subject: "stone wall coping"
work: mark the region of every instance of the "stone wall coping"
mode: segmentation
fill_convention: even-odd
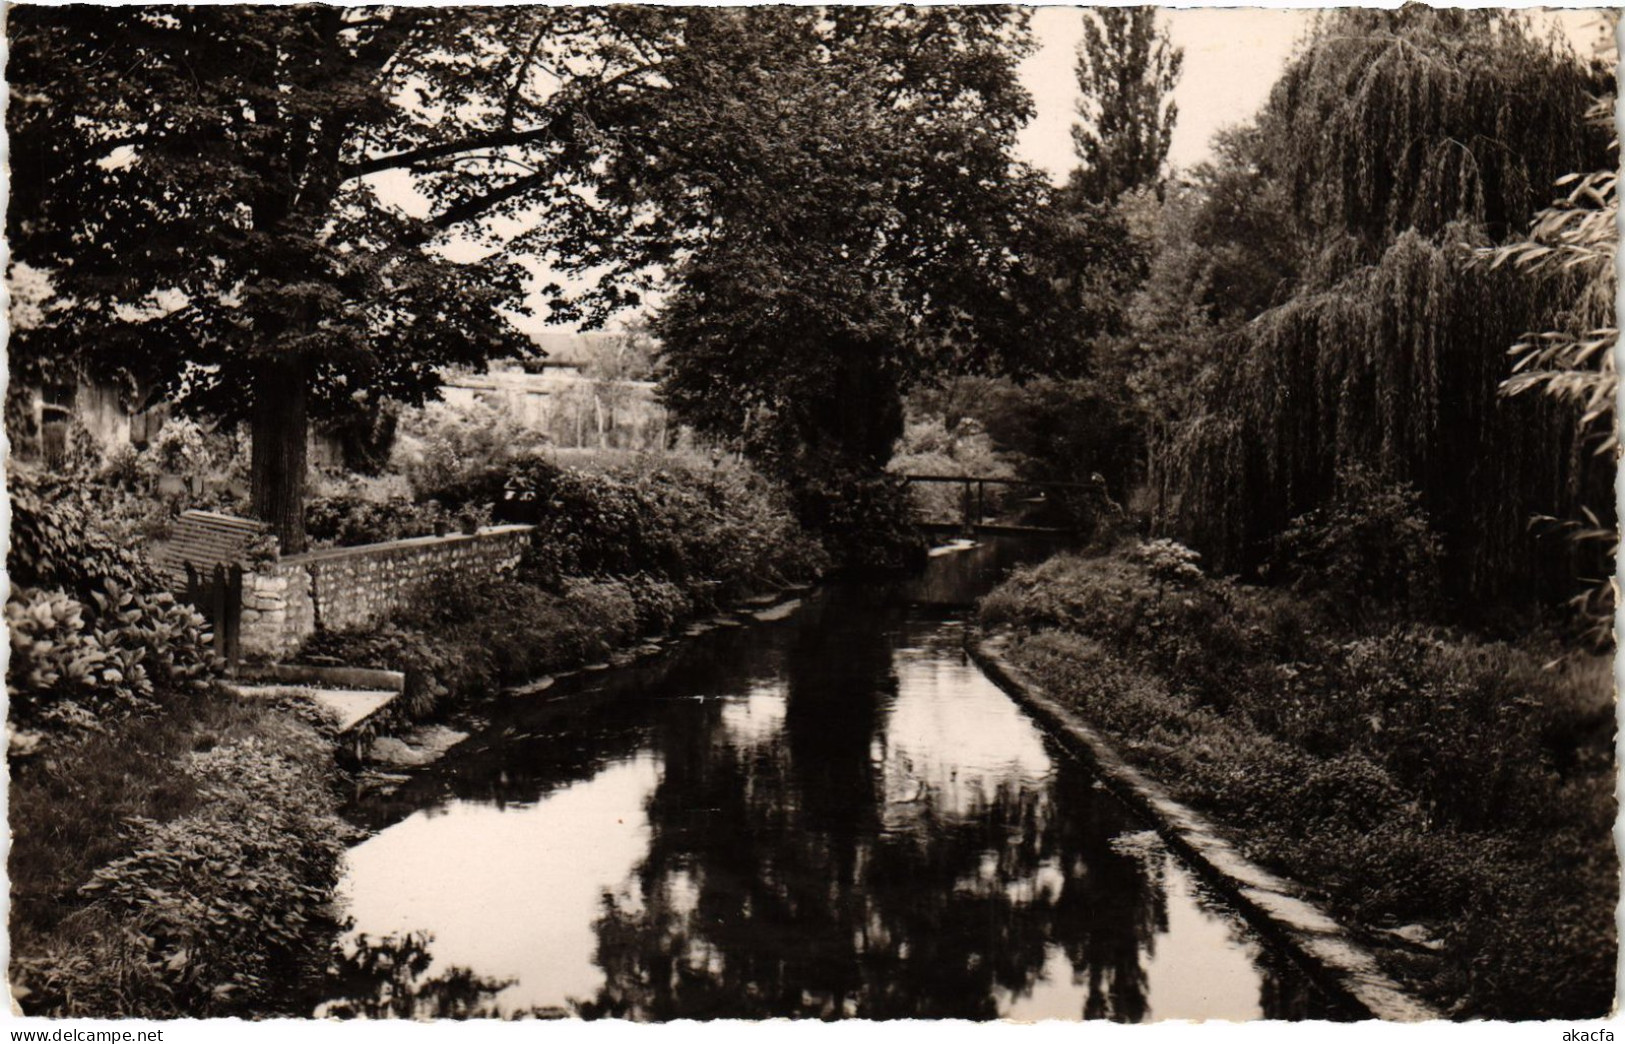
[[[346,558],[389,554],[398,551],[437,547],[449,547],[499,537],[531,532],[536,527],[527,523],[483,527],[474,534],[450,533],[443,536],[431,535],[370,544],[320,549],[281,557],[278,564],[295,566]]]

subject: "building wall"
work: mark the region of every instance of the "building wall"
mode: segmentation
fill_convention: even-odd
[[[284,557],[274,565],[244,576],[241,645],[243,656],[256,659],[281,659],[291,654],[317,630],[338,631],[359,629],[375,623],[414,600],[433,595],[435,586],[452,583],[488,583],[515,570],[530,539],[531,525],[490,526],[473,535],[432,536],[345,548],[328,549]]]
[[[126,407],[124,397],[117,387],[80,380],[77,388],[73,410],[77,418],[104,447],[115,447],[129,444],[131,440],[131,414]]]
[[[668,415],[657,399],[653,381],[602,381],[589,378],[569,367],[552,367],[538,374],[512,370],[473,374],[448,374],[441,390],[444,401],[453,408],[470,409],[482,402],[505,411],[521,424],[547,435],[554,445],[568,448],[657,449],[663,446],[668,430]]]

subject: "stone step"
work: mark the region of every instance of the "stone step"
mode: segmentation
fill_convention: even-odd
[[[307,699],[332,723],[341,735],[346,734],[400,696],[398,691],[367,689],[345,689],[310,687],[280,684],[251,684],[237,683],[231,686],[240,696],[247,698],[264,698],[276,695],[292,695]]]
[[[255,680],[268,680],[287,684],[306,685],[339,689],[376,689],[398,693],[404,691],[405,674],[399,671],[320,664],[272,664],[255,672]]]

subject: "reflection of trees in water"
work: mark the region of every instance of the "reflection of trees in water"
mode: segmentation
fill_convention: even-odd
[[[1124,1022],[1141,1022],[1147,1014],[1147,981],[1141,955],[1153,956],[1156,936],[1168,930],[1163,858],[1160,849],[1127,849],[1114,846],[1113,839],[1130,827],[1124,812],[1070,759],[1061,759],[1057,782],[1071,798],[1069,814],[1057,817],[1055,842],[1065,880],[1054,914],[1060,927],[1056,934],[1077,975],[1089,984],[1083,1017],[1106,1018]]]
[[[569,1014],[555,1009],[507,1010],[495,1003],[495,997],[514,982],[479,976],[466,967],[453,966],[433,976],[427,975],[434,961],[430,947],[434,936],[424,931],[374,938],[361,934],[334,948],[330,958],[325,991],[327,998],[317,1009],[316,1016],[343,1019],[439,1019],[560,1017]]]
[[[1061,947],[1091,988],[1086,1015],[1133,1021],[1147,1012],[1141,957],[1167,918],[1161,882],[1134,854],[1113,850],[1109,839],[1125,828],[1114,805],[1095,796],[1086,777],[1063,759],[1052,791],[1004,779],[963,814],[942,812],[926,800],[903,830],[883,831],[885,794],[872,757],[882,705],[876,694],[895,690],[890,645],[861,613],[844,627],[838,609],[802,637],[790,654],[790,696],[782,735],[770,742],[739,746],[729,740],[716,705],[662,733],[665,775],[650,803],[651,844],[627,902],[606,895],[597,929],[606,985],[581,1013],[648,1019],[695,1017],[997,1017],[996,996],[1030,992],[1051,947]]]
[[[369,830],[381,830],[435,804],[452,800],[473,801],[499,808],[530,806],[564,786],[592,778],[608,766],[627,760],[652,743],[650,732],[665,728],[666,719],[687,716],[690,703],[660,698],[665,692],[712,692],[730,690],[744,667],[770,677],[776,650],[758,636],[739,630],[713,634],[704,642],[679,645],[655,660],[596,676],[561,682],[557,691],[541,697],[521,697],[481,708],[490,718],[450,755],[389,794],[374,794],[351,810],[350,817]]]
[[[1167,920],[1161,850],[1144,854],[1111,840],[1138,827],[1072,758],[1060,757],[1046,786],[995,780],[973,800],[939,807],[930,791],[889,805],[876,753],[884,751],[883,698],[897,686],[883,611],[830,592],[809,601],[794,625],[745,633],[723,631],[666,656],[646,670],[618,672],[578,700],[505,704],[488,728],[418,785],[437,796],[525,805],[649,747],[664,769],[648,807],[650,848],[629,882],[630,895],[605,896],[596,927],[605,987],[575,1005],[582,1014],[655,1019],[687,1017],[995,1017],[999,997],[1028,994],[1057,950],[1069,960],[1088,997],[1070,1015],[1137,1021],[1148,1015],[1144,961]],[[337,967],[332,1015],[462,1017],[497,1013],[493,995],[505,986],[457,969],[427,980],[426,937],[368,942],[383,951]],[[663,697],[748,692],[788,676],[791,689],[779,733],[731,734],[723,700]],[[1263,961],[1265,1017],[1321,1017],[1326,1009],[1294,969]],[[405,815],[391,804],[384,822]]]
[[[1262,977],[1261,990],[1261,1006],[1264,1018],[1282,1020],[1356,1021],[1370,1016],[1344,1002],[1333,1001],[1312,985],[1305,973],[1274,953],[1266,953],[1258,960]]]
[[[419,1019],[487,1017],[499,1014],[490,1001],[511,982],[481,978],[466,968],[454,967],[430,978],[427,974],[434,960],[429,948],[433,936],[422,931],[374,939],[362,933],[334,951],[329,965],[326,989],[330,998],[318,1010],[318,1015],[337,1018]]]

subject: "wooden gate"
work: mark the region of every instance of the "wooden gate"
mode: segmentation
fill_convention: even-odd
[[[201,573],[190,563],[186,563],[184,598],[199,610],[212,627],[214,651],[227,663],[228,670],[234,674],[240,660],[240,637],[243,579],[241,566],[217,564]]]

